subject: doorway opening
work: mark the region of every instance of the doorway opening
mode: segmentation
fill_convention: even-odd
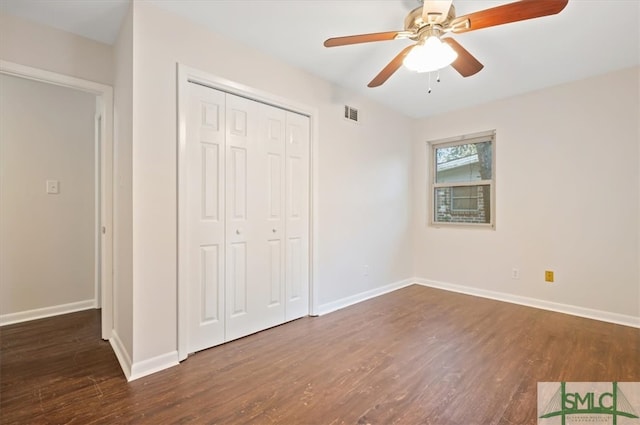
[[[0,325],[19,322],[61,314],[94,307],[101,309],[101,337],[106,340],[110,339],[113,326],[112,275],[113,242],[112,235],[112,166],[113,162],[112,137],[113,91],[109,86],[52,72],[0,60],[0,74],[7,76],[71,89],[84,95],[88,94],[95,98],[95,110],[93,126],[93,177],[93,200],[88,208],[93,210],[93,219],[88,225],[93,233],[93,256],[89,261],[93,261],[93,305],[89,305],[89,300],[79,302],[21,311],[0,315]],[[43,181],[43,191],[53,196],[65,190],[64,183],[53,178],[46,180],[46,188]]]

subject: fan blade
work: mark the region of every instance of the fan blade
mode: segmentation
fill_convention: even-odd
[[[448,44],[459,55],[451,65],[454,69],[464,77],[467,77],[475,74],[481,70],[484,66],[480,62],[455,40],[451,38],[442,38],[441,41]]]
[[[423,8],[422,19],[424,23],[440,23],[445,21],[448,16],[450,8],[451,8],[452,0],[424,0],[423,4]]]
[[[410,45],[404,49],[390,62],[383,68],[380,72],[368,85],[368,87],[377,87],[383,84],[394,73],[399,69],[402,64],[405,57],[409,52],[415,45]]]
[[[522,1],[507,4],[461,16],[454,19],[450,25],[453,29],[453,33],[462,33],[489,27],[556,14],[563,10],[567,4],[569,0],[520,0]],[[469,26],[459,25],[467,20],[469,21]]]
[[[382,41],[393,40],[403,35],[403,32],[395,31],[390,32],[383,32],[348,36],[331,38],[327,39],[324,43],[324,47],[333,47],[354,44]]]

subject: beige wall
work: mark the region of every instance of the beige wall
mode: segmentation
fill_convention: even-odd
[[[625,314],[638,315],[640,180],[638,138],[638,70],[631,70],[570,84],[416,122],[353,93],[277,61],[233,40],[228,40],[143,1],[135,1],[114,48],[0,14],[0,58],[103,83],[115,83],[114,258],[114,329],[132,363],[139,364],[175,352],[177,339],[176,256],[176,62],[317,109],[319,126],[318,178],[318,303],[326,304],[413,276]],[[497,129],[497,228],[494,232],[426,228],[425,141],[492,129]],[[359,108],[363,123],[356,125],[342,119],[344,103]],[[541,272],[546,268],[556,270],[557,285],[541,283]],[[520,280],[511,280],[511,267],[520,268]],[[40,52],[40,41],[50,38],[45,51]],[[616,155],[602,154],[613,144]],[[370,267],[367,277],[362,271],[365,263]]]
[[[133,286],[132,275],[133,271],[132,246],[132,203],[131,180],[132,164],[131,156],[133,133],[133,22],[132,9],[130,9],[124,21],[118,38],[114,46],[114,174],[114,249],[113,300],[114,318],[113,329],[116,338],[120,341],[130,360],[133,352]]]
[[[418,121],[415,126],[414,163],[414,275],[426,279],[631,316],[640,316],[639,242],[640,238],[640,175],[638,118],[640,114],[639,68],[620,71]],[[472,133],[496,128],[496,231],[426,227],[426,141]],[[556,284],[544,283],[544,269],[555,270]],[[513,266],[520,269],[520,278],[515,280],[510,277]]]
[[[4,315],[94,299],[94,130],[95,96],[71,89],[0,74],[0,167],[1,173],[0,192],[1,220],[0,315]],[[45,181],[49,179],[60,180],[60,191],[58,195],[46,194]]]
[[[113,81],[112,50],[111,46],[49,27],[14,16],[0,13],[0,59],[40,69],[110,85]]]
[[[133,257],[134,363],[144,361],[176,350],[176,237],[176,62],[182,63],[244,85],[307,105],[319,111],[319,192],[316,200],[319,206],[319,259],[318,282],[320,303],[332,301],[411,277],[411,246],[409,242],[410,211],[407,207],[410,195],[411,120],[342,89],[259,53],[248,47],[220,37],[200,27],[145,2],[134,2],[134,10],[133,187]],[[342,117],[345,102],[359,108],[363,120],[361,126],[346,122]],[[370,266],[369,277],[362,276],[365,262]]]

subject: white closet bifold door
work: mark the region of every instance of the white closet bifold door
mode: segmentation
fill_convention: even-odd
[[[309,118],[304,116],[242,97],[190,83],[189,106],[187,125],[187,214],[188,266],[189,352],[196,352],[309,314]]]

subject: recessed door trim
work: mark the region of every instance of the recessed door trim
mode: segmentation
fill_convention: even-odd
[[[95,308],[101,308],[102,339],[107,340],[111,338],[113,326],[113,212],[113,142],[112,138],[113,124],[113,90],[110,86],[74,77],[6,61],[0,60],[0,73],[78,90],[92,94],[96,96],[96,107],[95,150],[95,164],[97,181],[95,191],[95,240],[99,242],[100,254],[95,256],[94,268],[95,272],[94,292]]]
[[[188,85],[192,83],[198,84],[309,117],[310,123],[310,142],[309,165],[310,170],[309,205],[309,311],[310,315],[317,315],[317,276],[318,252],[317,246],[318,188],[317,168],[318,136],[318,114],[317,109],[288,99],[252,88],[178,63],[177,68],[178,87],[177,112],[178,128],[177,141],[178,169],[178,222],[177,259],[178,269],[177,326],[178,334],[177,349],[180,362],[188,356],[188,317],[186,309],[188,297],[188,285],[186,281],[188,260],[179,254],[188,252],[186,232],[180,230],[186,228],[186,218],[180,212],[187,211],[186,188],[187,175],[186,170],[187,160],[186,155],[187,137]]]

